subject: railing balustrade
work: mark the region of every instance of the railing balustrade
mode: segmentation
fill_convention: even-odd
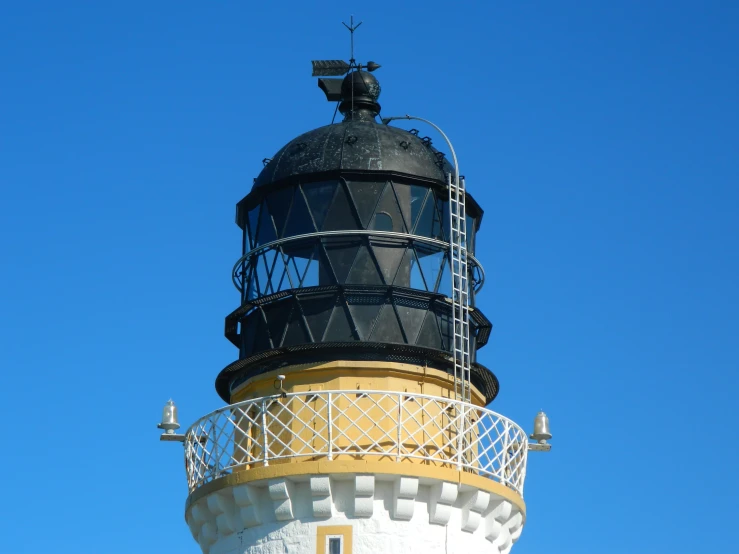
[[[186,433],[185,448],[189,492],[222,476],[259,467],[305,460],[368,460],[398,463],[414,463],[454,469],[479,475],[496,481],[523,495],[528,445],[526,433],[512,421],[490,410],[452,399],[419,394],[382,391],[318,391],[291,393],[284,398],[278,395],[253,399],[230,405],[206,415],[191,426]]]

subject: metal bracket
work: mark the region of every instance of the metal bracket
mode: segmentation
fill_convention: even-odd
[[[184,442],[186,435],[182,434],[168,433],[163,433],[160,437],[160,441],[169,442]]]

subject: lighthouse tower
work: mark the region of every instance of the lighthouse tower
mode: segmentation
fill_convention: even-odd
[[[537,418],[536,445],[516,423],[486,408],[499,392],[498,378],[476,360],[476,352],[487,343],[492,324],[474,303],[484,281],[484,271],[474,253],[483,210],[465,190],[450,144],[451,161],[417,130],[406,131],[378,118],[380,86],[373,72],[379,65],[350,62],[313,62],[319,82],[328,99],[336,102],[344,120],[301,134],[268,159],[249,193],[237,204],[236,221],[243,233],[243,251],[233,270],[233,281],[240,293],[240,306],[226,317],[225,336],[239,349],[239,357],[216,377],[216,390],[227,405],[197,420],[183,435],[176,435],[176,410],[171,402],[165,407],[164,439],[184,442],[188,490],[184,518],[204,554],[247,554],[507,553],[519,537],[526,519],[523,491],[528,449],[547,449],[548,423],[542,413]]]

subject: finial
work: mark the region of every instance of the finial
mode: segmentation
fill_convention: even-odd
[[[373,75],[365,71],[358,70],[352,72],[345,76],[341,84],[340,95],[340,102],[338,109],[345,117],[345,121],[373,121],[380,112],[380,105],[377,101],[380,95],[381,89],[379,82]]]
[[[353,13],[350,19],[350,25],[348,25],[344,22],[341,23],[349,30],[350,34],[350,65],[353,66],[355,65],[354,50],[354,33],[363,22],[359,22],[358,24],[354,25]]]

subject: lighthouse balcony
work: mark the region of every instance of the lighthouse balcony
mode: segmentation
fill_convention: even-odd
[[[416,393],[370,390],[321,390],[289,393],[254,398],[226,406],[199,419],[186,431],[185,450],[188,487],[191,494],[224,477],[242,477],[246,482],[278,465],[287,474],[315,473],[330,466],[333,472],[344,467],[360,473],[365,463],[367,472],[385,471],[389,473],[419,475],[430,472],[475,479],[492,480],[522,498],[526,468],[528,445],[526,433],[513,421],[488,409],[453,399]]]

